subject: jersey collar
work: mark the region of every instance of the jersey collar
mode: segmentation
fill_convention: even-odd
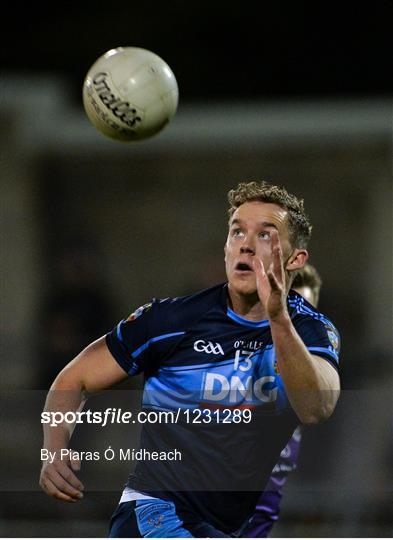
[[[238,324],[252,328],[260,328],[269,326],[269,320],[267,319],[257,321],[253,321],[239,315],[232,310],[228,305],[228,283],[225,283],[222,290],[222,306],[224,311],[229,318]]]

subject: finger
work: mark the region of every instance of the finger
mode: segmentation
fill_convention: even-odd
[[[78,472],[76,471],[80,471],[81,467],[81,461],[78,459],[71,459],[70,457],[70,465],[72,470]]]
[[[73,487],[80,491],[84,490],[84,486],[83,484],[72,471],[65,463],[60,463],[56,466],[56,470],[63,478],[65,480]]]
[[[53,470],[50,476],[50,480],[56,487],[60,491],[74,498],[80,499],[84,497],[80,490],[75,488],[69,483],[55,470]]]
[[[264,288],[267,284],[267,278],[264,266],[262,259],[257,258],[259,257],[254,257],[252,261],[252,263],[256,277],[257,287],[260,288]]]
[[[267,272],[267,277],[272,291],[277,292],[281,290],[280,284],[278,282],[275,275],[272,270],[273,269],[269,269],[268,274]]]
[[[255,257],[252,262],[254,270],[256,277],[256,283],[257,293],[259,297],[261,303],[266,309],[266,304],[270,294],[271,290],[267,276],[265,270],[264,265],[262,260],[256,257]]]
[[[275,274],[278,281],[282,283],[283,279],[283,271],[282,250],[278,232],[274,229],[271,234],[271,246],[272,254],[273,270]]]
[[[64,501],[69,502],[75,503],[79,499],[76,499],[60,491],[49,478],[43,478],[41,481],[41,486],[47,494],[51,496]]]
[[[252,260],[252,264],[257,277],[265,277],[265,271],[263,263],[263,261],[257,257],[254,257]]]

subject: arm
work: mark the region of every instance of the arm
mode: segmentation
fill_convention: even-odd
[[[326,360],[310,354],[294,327],[287,310],[284,272],[280,242],[276,231],[272,231],[271,237],[272,247],[272,263],[266,273],[262,261],[258,259],[254,261],[254,269],[256,274],[258,294],[261,302],[268,313],[273,341],[277,357],[277,361],[290,403],[302,423],[307,424],[314,424],[328,419],[334,410],[339,396],[340,386],[339,377],[335,369]]]
[[[51,387],[46,400],[44,411],[53,412],[64,412],[81,410],[89,394],[109,388],[127,377],[127,374],[114,359],[107,347],[105,337],[101,337],[86,348],[59,373]],[[73,424],[64,423],[53,428],[48,424],[44,424],[44,448],[51,452],[55,452],[55,459],[52,464],[47,461],[43,464],[40,477],[40,485],[46,493],[56,498],[70,502],[74,502],[82,497],[83,486],[74,472],[80,469],[79,462],[60,460],[60,450],[67,447],[73,431]]]
[[[340,384],[338,373],[325,359],[310,354],[294,327],[287,312],[283,312],[278,318],[271,322],[272,335],[277,357],[277,361],[290,403],[303,424],[314,424],[328,419],[333,412],[339,396]]]

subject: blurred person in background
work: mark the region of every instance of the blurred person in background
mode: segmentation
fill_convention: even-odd
[[[102,279],[99,272],[100,265],[98,256],[91,243],[85,240],[74,239],[69,241],[68,245],[55,256],[54,275],[47,285],[48,289],[42,308],[42,336],[39,345],[39,362],[37,386],[42,389],[48,390],[54,379],[70,360],[91,342],[103,335],[113,320],[113,308]]]
[[[295,470],[297,465],[302,435],[302,429],[300,425],[295,431],[288,443],[282,452],[263,493],[260,497],[254,513],[249,522],[249,525],[243,533],[244,537],[255,538],[263,538],[269,536],[275,523],[279,517],[281,501],[283,495],[282,491],[288,477],[289,473]],[[314,308],[318,307],[320,293],[322,282],[320,275],[314,266],[308,263],[304,267],[297,272],[292,283],[291,288],[301,295]]]
[[[302,201],[281,187],[264,182],[242,182],[228,193],[229,209],[229,229],[224,251],[227,281],[185,297],[155,299],[137,309],[108,333],[89,345],[59,373],[51,387],[45,406],[45,412],[64,412],[80,410],[89,394],[112,387],[126,378],[144,372],[145,380],[142,408],[145,413],[171,410],[179,414],[180,420],[170,423],[143,423],[140,447],[149,454],[167,449],[181,451],[179,460],[140,460],[130,477],[111,520],[109,537],[220,537],[241,536],[284,446],[300,424],[315,424],[328,419],[336,407],[340,386],[338,368],[340,338],[335,326],[291,288],[294,276],[307,262],[311,226]],[[84,486],[74,473],[80,468],[76,460],[60,460],[60,450],[68,447],[73,427],[65,423],[55,427],[44,425],[44,448],[55,453],[55,460],[43,462],[39,483],[47,494],[64,501],[75,502],[83,497]],[[215,411],[214,421],[194,423],[199,414],[210,420]],[[222,413],[229,414],[230,421],[224,423]]]

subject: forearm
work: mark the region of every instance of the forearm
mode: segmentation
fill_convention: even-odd
[[[301,421],[307,424],[317,423],[327,419],[332,414],[339,395],[339,382],[338,377],[333,368],[324,360],[312,356],[297,333],[287,313],[283,314],[271,323],[271,330],[277,359],[277,363],[290,403]]]
[[[114,359],[106,346],[105,336],[91,344],[85,349],[60,372],[50,389],[45,403],[44,412],[53,414],[58,413],[65,414],[69,412],[74,413],[82,409],[88,395],[101,391],[124,379],[127,375]],[[74,473],[81,467],[77,460],[71,458],[64,460],[61,456],[60,450],[68,447],[75,424],[64,421],[60,424],[51,426],[52,422],[44,425],[44,449],[55,453],[54,457],[43,462],[40,477],[40,485],[47,494],[64,501],[73,502],[82,497],[83,485]],[[57,417],[60,422],[62,417]]]
[[[72,381],[62,371],[56,379],[49,390],[45,403],[44,412],[53,413],[60,413],[75,412],[82,409],[86,400],[82,385],[76,381]],[[67,447],[74,429],[75,423],[63,422],[52,427],[51,422],[43,424],[44,439],[43,445],[47,450],[54,451]]]

